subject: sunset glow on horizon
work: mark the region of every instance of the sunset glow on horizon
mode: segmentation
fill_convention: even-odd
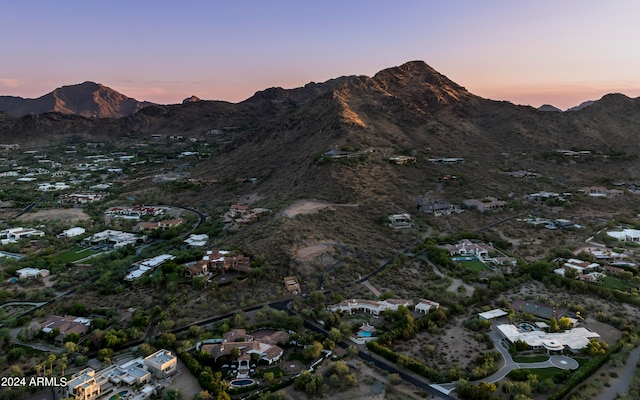
[[[374,75],[377,71],[420,59],[478,96],[537,107],[546,103],[563,109],[616,92],[632,97],[640,97],[640,53],[633,48],[640,38],[635,19],[640,13],[639,2],[563,1],[462,3],[443,1],[406,1],[394,2],[357,0],[348,2],[244,1],[234,3],[192,0],[183,2],[149,1],[96,3],[74,0],[59,2],[34,1],[5,3],[0,18],[2,60],[0,64],[0,94],[36,98],[58,87],[88,81],[95,81],[136,99],[168,104],[177,103],[192,95],[208,100],[242,101],[258,91],[271,87],[293,88],[346,75]]]

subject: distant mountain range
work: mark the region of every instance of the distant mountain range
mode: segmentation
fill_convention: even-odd
[[[193,161],[188,174],[194,181],[213,182],[210,186],[190,186],[170,191],[145,181],[130,181],[126,191],[146,190],[171,203],[196,205],[228,204],[257,195],[268,208],[284,207],[300,199],[315,199],[332,204],[360,204],[356,211],[337,208],[333,217],[302,225],[299,220],[270,219],[257,229],[247,228],[230,237],[238,246],[251,243],[251,253],[273,254],[277,250],[284,266],[288,263],[294,238],[331,238],[341,242],[369,243],[373,255],[389,238],[380,227],[380,218],[395,212],[416,212],[416,199],[428,193],[452,202],[494,195],[502,198],[513,192],[518,196],[539,191],[563,192],[603,181],[638,179],[637,155],[640,150],[640,101],[620,94],[609,94],[577,112],[544,112],[535,108],[478,97],[421,61],[413,61],[366,76],[345,76],[293,89],[268,88],[239,103],[190,99],[179,105],[149,105],[121,118],[90,118],[61,112],[33,113],[18,117],[0,112],[0,144],[20,144],[23,148],[43,149],[59,144],[81,146],[87,142],[106,142],[114,148],[135,148],[139,157],[147,157],[156,150],[181,152],[193,143],[206,142],[216,156]],[[356,154],[355,158],[327,161],[323,154],[331,149]],[[506,175],[506,171],[534,171],[545,179],[516,179]],[[564,156],[559,150],[588,150],[598,156],[575,159]],[[408,155],[416,158],[416,164],[399,166],[388,161],[392,155]],[[462,164],[449,165],[433,162],[445,157],[464,159]],[[89,93],[107,93],[96,84],[86,84]],[[237,179],[256,178],[256,184],[239,185]],[[457,175],[456,181],[436,182],[443,175]],[[170,137],[189,138],[181,143]],[[135,102],[130,110],[143,106]]]
[[[60,87],[47,94],[35,99],[26,99],[21,97],[7,96],[0,96],[0,111],[19,117],[30,114],[41,114],[51,112],[57,112],[65,114],[73,114],[86,117],[109,118],[120,118],[132,114],[153,103],[140,101],[126,96],[108,87],[92,82],[85,82],[80,84]]]
[[[595,103],[595,101],[591,100],[583,102],[579,105],[569,108],[565,111],[578,111],[583,109]],[[562,110],[552,105],[548,104],[543,104],[543,105],[537,108],[541,111],[562,112]]]

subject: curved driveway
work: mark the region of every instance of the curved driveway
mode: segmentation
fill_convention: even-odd
[[[518,369],[533,369],[553,367],[564,369],[577,369],[579,365],[573,358],[565,356],[555,355],[550,357],[548,361],[531,363],[518,363],[514,361],[511,355],[508,351],[502,344],[502,339],[499,333],[495,331],[491,331],[489,335],[493,342],[495,347],[501,354],[504,360],[504,365],[495,373],[483,379],[479,380],[473,383],[478,383],[482,381],[490,383],[494,383],[504,379],[509,372]],[[448,393],[455,388],[455,382],[443,384],[430,385],[441,392]]]

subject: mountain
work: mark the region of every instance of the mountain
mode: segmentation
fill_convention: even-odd
[[[546,104],[541,105],[543,106],[538,107],[538,110],[541,111],[547,111],[558,112],[562,112],[562,110],[552,105]]]
[[[212,155],[190,161],[188,172],[192,181],[209,183],[149,184],[156,164],[149,163],[137,170],[143,175],[119,185],[121,195],[143,195],[158,203],[190,205],[205,210],[211,216],[220,215],[232,204],[258,198],[257,206],[275,210],[272,216],[226,237],[229,247],[241,247],[254,254],[268,254],[273,263],[289,266],[293,250],[321,241],[345,243],[353,252],[353,262],[374,264],[394,249],[401,249],[412,236],[390,235],[381,223],[387,215],[401,212],[416,213],[416,200],[427,193],[457,204],[469,198],[521,196],[538,191],[566,192],[605,181],[627,180],[639,175],[634,157],[640,150],[640,101],[620,94],[607,95],[579,112],[541,112],[536,108],[478,97],[421,61],[412,61],[369,76],[345,76],[293,89],[268,88],[239,103],[205,100],[173,105],[150,105],[120,119],[98,119],[54,112],[16,117],[0,112],[0,143],[20,144],[25,148],[49,148],[59,143],[81,145],[86,142],[108,142],[112,148],[136,148],[139,157],[160,162],[170,155],[200,144],[199,150]],[[331,204],[350,204],[352,208],[335,207],[320,214],[291,219],[281,217],[283,209],[302,199],[313,199]],[[439,230],[478,229],[478,217],[449,218]],[[556,152],[560,149],[588,149],[601,157],[570,159]],[[361,157],[329,161],[321,155],[331,149],[360,153]],[[545,179],[518,179],[507,176],[504,171],[533,170]],[[399,166],[389,162],[391,155],[412,155],[417,164]],[[465,163],[450,165],[430,162],[443,157],[462,158]],[[164,135],[162,146],[155,146],[151,135]],[[459,179],[444,183],[436,178],[453,174]],[[171,134],[196,139],[170,142]],[[249,177],[257,179],[255,184],[239,184]]]
[[[119,93],[114,90],[103,85],[92,82],[86,82],[79,84],[60,87],[45,95],[35,99],[28,99],[11,96],[0,96],[0,111],[19,117],[30,114],[41,114],[49,112],[57,112],[65,114],[73,114],[86,117],[109,118],[118,118],[132,114],[151,104],[147,102],[142,102]]]
[[[577,106],[572,107],[566,110],[567,111],[578,111],[593,104],[594,104],[595,101],[591,100],[587,101],[586,101]]]

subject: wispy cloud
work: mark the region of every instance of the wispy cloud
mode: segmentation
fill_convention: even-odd
[[[8,88],[12,88],[19,87],[21,83],[18,79],[6,78],[0,78],[0,86],[2,86]]]

